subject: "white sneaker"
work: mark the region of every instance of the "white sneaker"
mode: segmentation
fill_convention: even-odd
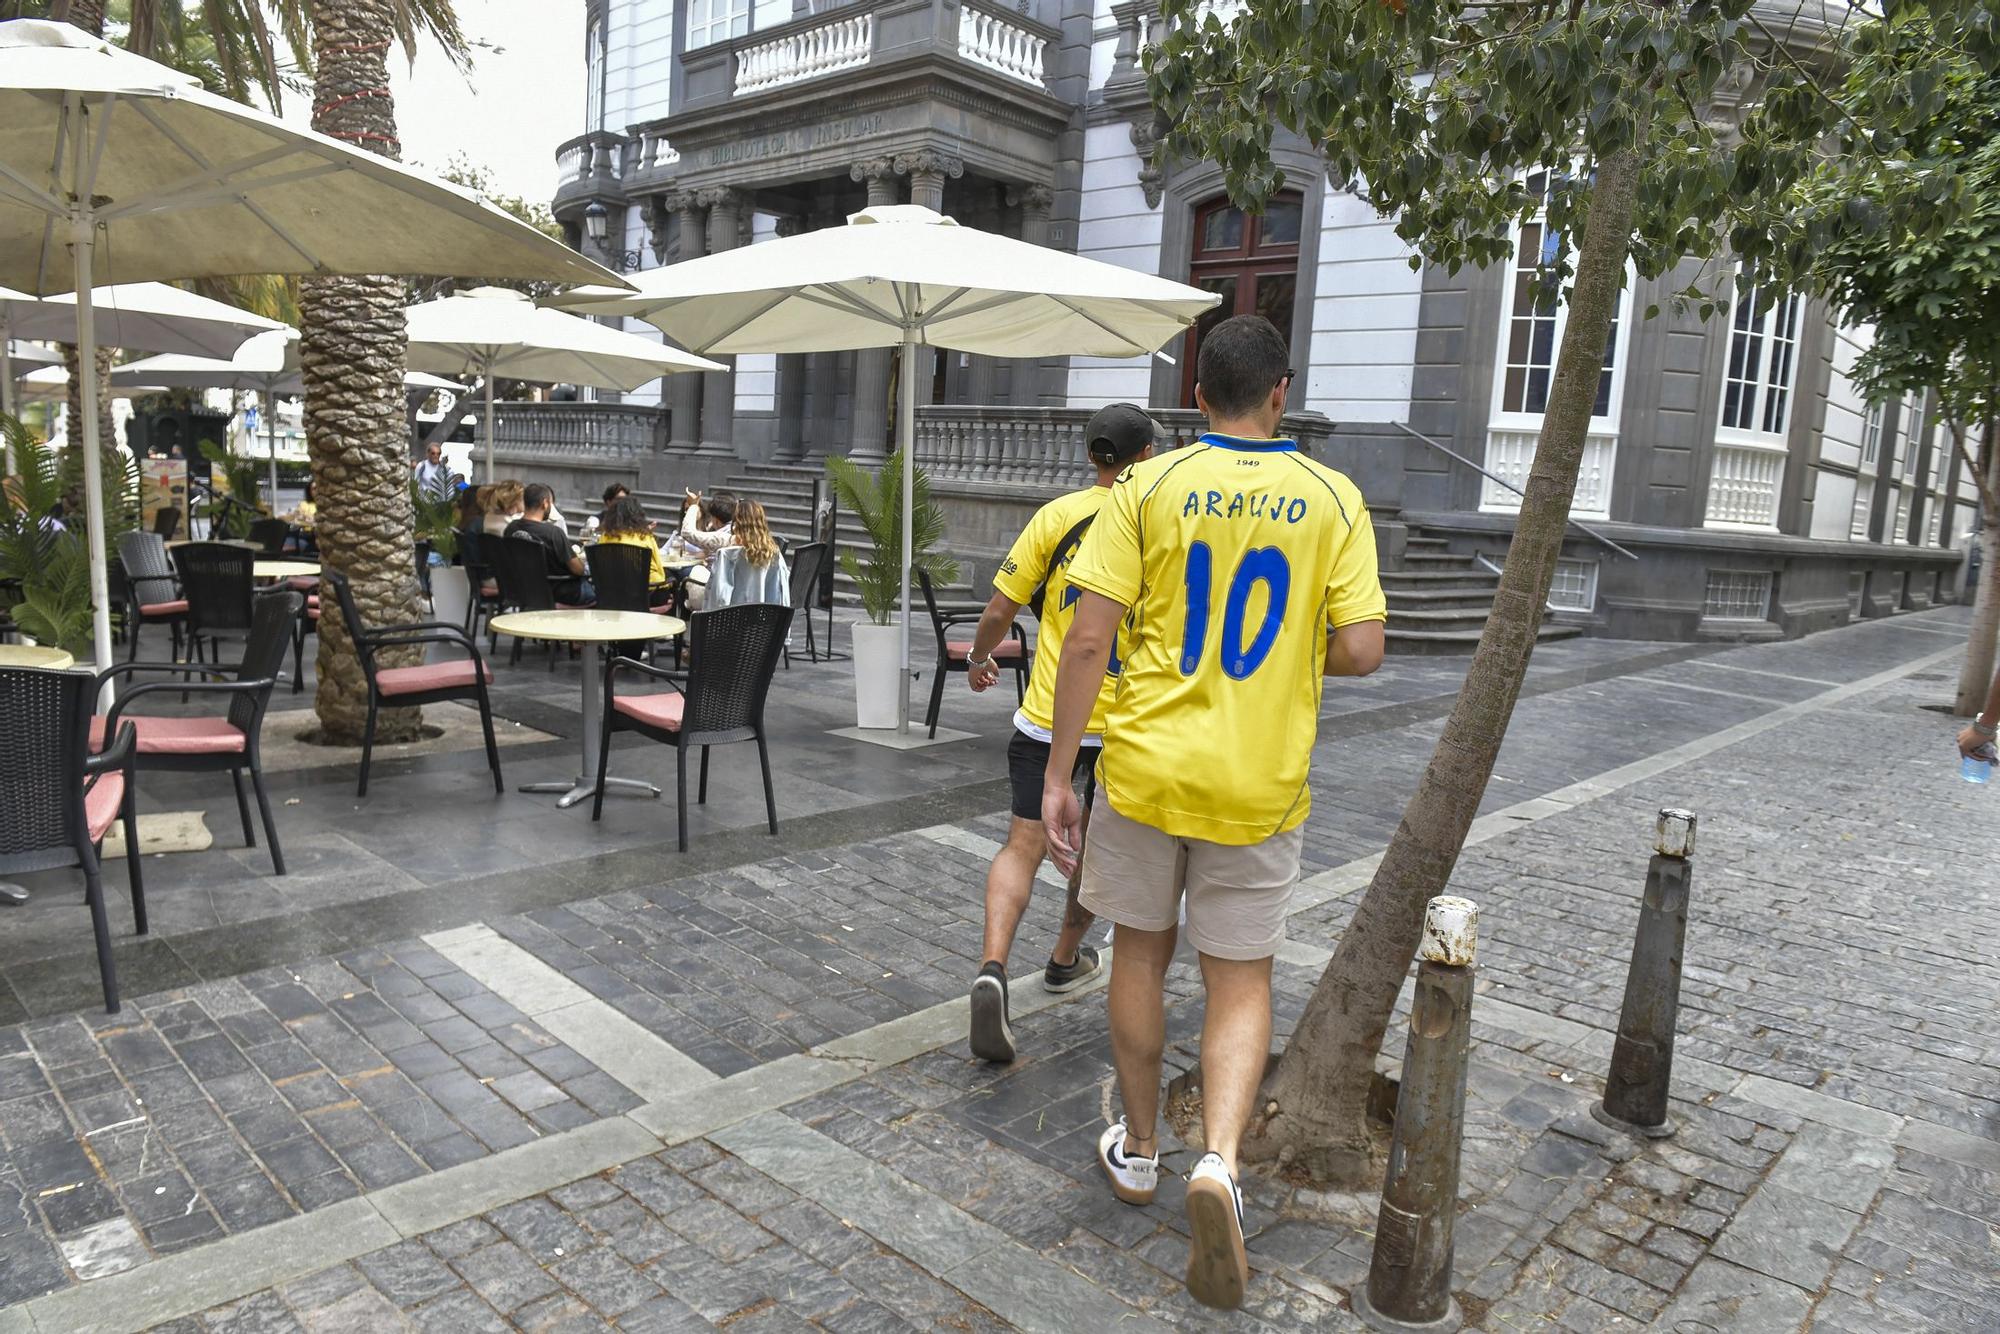
[[[1240,1191],[1218,1154],[1206,1153],[1188,1176],[1187,1211],[1192,1236],[1186,1282],[1190,1295],[1203,1304],[1218,1309],[1235,1309],[1241,1306],[1249,1278],[1243,1228],[1243,1205]]]
[[[1128,1204],[1143,1205],[1152,1202],[1156,1193],[1159,1167],[1157,1153],[1152,1158],[1127,1156],[1123,1150],[1129,1129],[1122,1119],[1119,1123],[1109,1126],[1099,1139],[1098,1150],[1100,1163],[1116,1196]]]

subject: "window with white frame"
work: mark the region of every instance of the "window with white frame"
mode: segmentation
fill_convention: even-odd
[[[1598,575],[1598,564],[1594,561],[1564,558],[1558,560],[1547,599],[1549,605],[1559,610],[1589,612],[1594,610]]]
[[[1850,539],[1856,541],[1867,541],[1875,484],[1873,477],[1863,476],[1857,479],[1856,490],[1851,522]]]
[[[1773,581],[1772,573],[1765,571],[1710,570],[1708,575],[1704,601],[1704,618],[1711,620],[1744,621],[1768,621]]]
[[[607,52],[603,22],[594,20],[590,23],[587,35],[586,64],[586,132],[596,132],[603,129]]]
[[[692,50],[748,33],[750,29],[751,0],[690,0],[688,7],[686,49]]]
[[[1925,414],[1925,397],[1919,394],[1905,400],[1901,453],[1898,462],[1900,476],[1907,481],[1915,478],[1922,446],[1925,442],[1928,429]]]
[[[1802,300],[1797,292],[1781,292],[1760,284],[1734,308],[1724,388],[1721,427],[1732,436],[1782,442],[1787,432],[1796,364]]]
[[[1878,399],[1868,405],[1863,422],[1861,445],[1861,462],[1864,468],[1878,463],[1885,416],[1885,403]]]

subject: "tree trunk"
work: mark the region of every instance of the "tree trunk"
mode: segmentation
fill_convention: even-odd
[[[78,27],[94,36],[100,37],[104,35],[107,7],[107,0],[55,0],[50,11],[51,17]]]
[[[1533,650],[1564,534],[1630,243],[1640,163],[1636,148],[1600,160],[1578,254],[1565,332],[1539,441],[1494,606],[1447,725],[1395,835],[1318,985],[1263,1096],[1277,1110],[1253,1127],[1247,1154],[1260,1161],[1279,1157],[1321,1183],[1357,1188],[1369,1184],[1373,1169],[1366,1113],[1376,1062],[1399,991],[1418,943],[1426,903],[1445,889],[1494,767]]]
[[[1982,564],[1966,654],[1956,692],[1955,712],[1962,716],[1975,716],[1984,706],[1995,671],[1996,640],[2000,638],[2000,499],[2000,441],[1995,440],[1996,421],[1989,416],[1982,425],[1980,468],[1983,522],[1981,532]]]
[[[375,626],[420,620],[402,383],[407,351],[402,282],[392,277],[310,278],[302,283],[300,356],[305,395],[305,422],[317,510],[317,539],[324,562],[347,575],[364,622]],[[313,129],[394,159],[399,153],[385,56],[394,34],[391,0],[314,0],[315,99]],[[328,601],[319,622],[318,682],[315,705],[323,741],[347,744],[360,741],[369,702],[366,682],[339,613]],[[375,734],[380,742],[416,737],[421,717],[417,709],[384,710]],[[413,664],[421,659],[421,649],[383,657],[384,665]]]

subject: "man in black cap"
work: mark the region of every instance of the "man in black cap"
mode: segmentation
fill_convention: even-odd
[[[1007,635],[1022,607],[1032,608],[1039,626],[1031,678],[1008,751],[1012,817],[1008,841],[993,860],[986,882],[983,964],[971,991],[971,1050],[980,1059],[1006,1063],[1016,1056],[1007,1007],[1007,959],[1046,849],[1041,814],[1043,774],[1047,764],[1057,668],[1076,593],[1068,585],[1066,571],[1111,487],[1129,465],[1151,456],[1160,434],[1157,424],[1138,406],[1122,402],[1099,409],[1086,427],[1086,449],[1097,474],[1095,485],[1061,496],[1041,508],[1018,537],[994,579],[995,592],[978,625],[969,654],[967,679],[975,693],[998,682],[1003,661],[1018,660],[1019,644]],[[1071,878],[1063,927],[1042,979],[1046,991],[1062,993],[1084,984],[1100,967],[1098,953],[1081,941],[1094,918],[1077,903],[1077,883]],[[1091,722],[1073,772],[1088,777],[1119,668],[1114,654]]]

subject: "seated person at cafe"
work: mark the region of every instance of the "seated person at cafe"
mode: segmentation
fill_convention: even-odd
[[[508,479],[482,488],[484,512],[483,531],[486,535],[498,537],[504,535],[514,521],[522,516],[524,507],[524,489],[520,481]]]
[[[719,607],[758,602],[782,604],[789,603],[789,572],[762,505],[747,498],[738,500],[732,530],[734,542],[723,551],[741,553],[733,560],[720,553],[712,563],[709,582],[698,598],[691,590],[690,609],[708,605]]]
[[[702,558],[705,564],[690,571],[687,582],[690,609],[700,609],[700,595],[708,580],[709,572],[706,562],[718,551],[735,543],[734,526],[738,499],[730,492],[718,491],[706,496],[697,491],[685,491],[686,503],[677,539],[679,552]]]
[[[621,483],[613,483],[606,487],[602,495],[602,502],[599,512],[591,516],[585,522],[586,532],[595,533],[605,527],[612,507],[619,499],[630,495],[630,489]]]
[[[628,545],[644,549],[650,557],[649,582],[651,586],[650,604],[658,608],[671,603],[671,593],[650,520],[637,500],[627,494],[610,501],[601,517],[599,543]]]
[[[543,547],[554,596],[559,603],[575,606],[595,603],[594,590],[585,575],[587,566],[580,550],[572,544],[566,532],[548,519],[554,494],[546,485],[536,483],[526,486],[523,495],[524,516],[510,522],[503,533],[509,539],[525,534]]]

